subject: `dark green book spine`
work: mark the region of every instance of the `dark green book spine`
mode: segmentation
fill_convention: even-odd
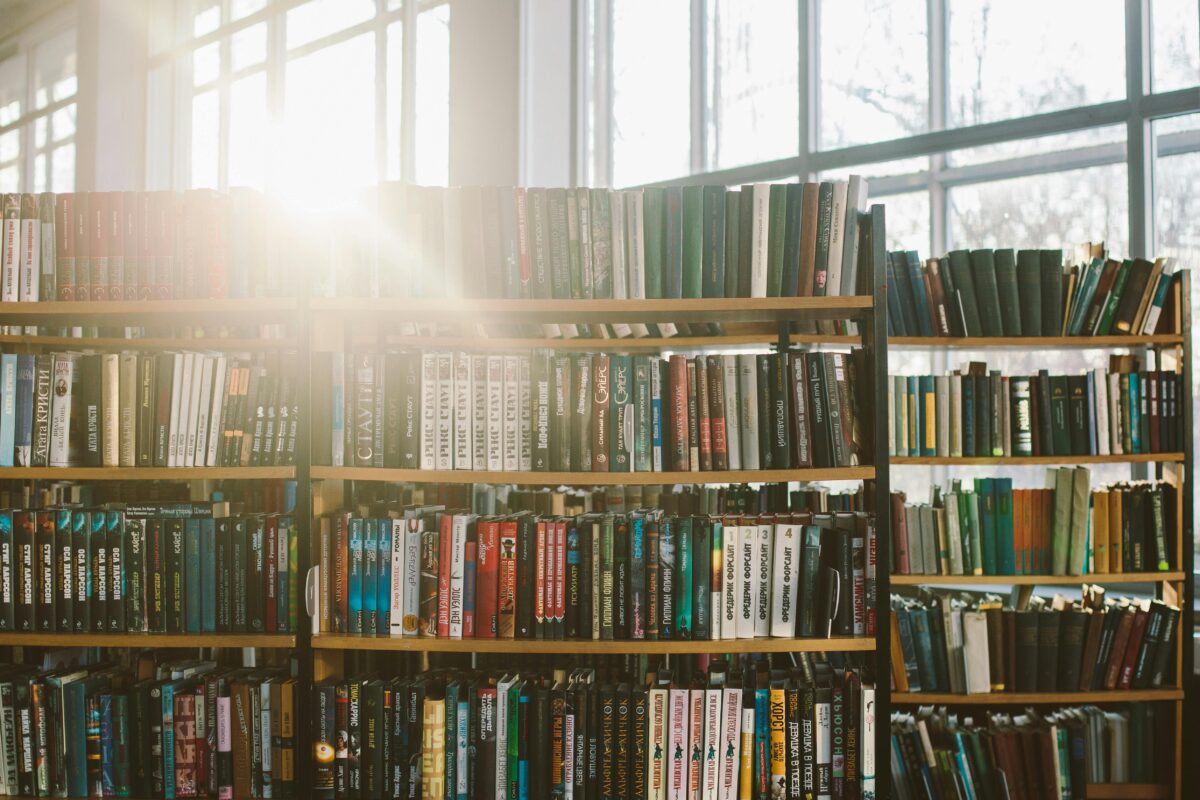
[[[664,297],[665,213],[666,190],[659,188],[646,188],[643,194],[644,253],[645,267],[645,295],[647,299],[660,299]]]
[[[567,198],[565,188],[547,189],[546,196],[547,216],[546,243],[549,256],[551,288],[552,296],[557,299],[568,299],[572,296],[571,285],[570,260],[568,242]],[[470,268],[475,265],[466,265]]]
[[[832,223],[832,184],[828,182],[823,182],[819,185],[818,196],[816,243],[812,296],[826,296]]]
[[[769,189],[768,217],[767,282],[767,297],[782,297],[783,289],[784,256],[786,239],[787,199],[787,186],[783,184],[772,184]]]
[[[702,290],[704,298],[719,298],[724,296],[726,262],[725,261],[725,188],[721,186],[704,186],[703,191],[703,211],[704,215],[703,238],[703,281]]]
[[[612,299],[611,209],[607,189],[592,189],[590,195],[590,210],[593,282],[593,295],[595,299]],[[526,203],[531,209],[530,199],[527,194]],[[532,212],[528,215],[532,220]]]
[[[725,274],[724,297],[738,297],[740,244],[740,208],[741,192],[736,190],[725,192]]]
[[[956,250],[949,253],[950,272],[957,292],[965,329],[964,336],[978,336],[985,335],[985,331],[981,323],[979,306],[970,256],[967,250]]]
[[[753,237],[752,238],[754,213],[753,204],[753,185],[748,184],[743,186],[740,193],[739,210],[737,221],[738,233],[738,240],[737,297],[750,297],[752,276],[751,269]]]
[[[971,270],[975,283],[977,301],[983,336],[1004,336],[996,267],[993,250],[972,250],[969,257]]]
[[[663,297],[674,299],[683,297],[683,244],[684,240],[683,211],[683,191],[681,187],[669,187],[665,191],[663,258]]]
[[[704,207],[703,186],[686,186],[682,190],[682,298],[703,298],[702,283],[704,240]]]
[[[711,616],[711,551],[713,531],[713,522],[707,518],[696,518],[693,523],[692,556],[692,609],[693,639],[704,640],[711,638],[712,623]]]
[[[1072,453],[1069,412],[1069,390],[1067,376],[1056,376],[1048,377],[1050,401],[1049,413],[1054,455],[1068,455]]]
[[[678,639],[693,639],[693,586],[694,558],[693,519],[689,517],[680,517],[677,521],[675,533],[676,559],[674,572],[675,594],[674,604],[675,616],[674,631]]]
[[[995,274],[999,298],[1002,329],[1005,336],[1024,336],[1020,306],[1016,258],[1013,249],[998,249],[994,254]]]
[[[800,245],[803,189],[803,185],[799,183],[790,183],[785,185],[785,222],[781,292],[781,296],[793,297],[799,294]]]
[[[1043,336],[1042,288],[1040,269],[1040,255],[1038,250],[1019,250],[1016,259],[1017,302],[1019,311],[1020,335],[1029,336]]]
[[[1043,336],[1060,336],[1062,331],[1063,309],[1063,258],[1061,250],[1047,250],[1040,251],[1041,281],[1041,299],[1042,320],[1041,331]]]

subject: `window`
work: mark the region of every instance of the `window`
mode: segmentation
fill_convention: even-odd
[[[75,27],[55,18],[53,26],[40,25],[18,39],[10,55],[0,60],[0,192],[71,192],[75,183],[75,143],[77,78],[76,57],[77,49]]]
[[[409,3],[362,0],[183,0],[153,4],[148,106],[147,183],[152,188],[252,186],[271,189],[303,203],[325,204],[340,193],[385,179],[444,185],[448,181],[449,69],[449,3],[445,0],[413,0]],[[406,51],[412,58],[406,75]]]

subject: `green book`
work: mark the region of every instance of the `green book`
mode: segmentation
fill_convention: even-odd
[[[1093,258],[1089,264],[1085,265],[1077,285],[1071,308],[1071,313],[1068,322],[1068,335],[1076,336],[1085,334],[1085,322],[1104,269],[1106,261],[1099,258]]]
[[[567,193],[565,189],[548,189],[546,195],[547,223],[547,247],[550,265],[551,295],[556,299],[571,299],[573,279],[571,268],[569,246],[569,230],[567,200]]]
[[[682,298],[702,298],[702,285],[704,213],[703,186],[685,186],[682,191]]]
[[[1128,280],[1132,265],[1132,260],[1126,259],[1121,264],[1114,279],[1113,285],[1108,294],[1096,328],[1095,335],[1100,336],[1112,335],[1116,311]]]
[[[984,335],[984,330],[981,324],[979,310],[969,252],[965,250],[957,250],[949,252],[949,259],[950,269],[955,287],[959,294],[959,300],[965,328],[964,336],[979,336]]]
[[[746,184],[741,189],[739,202],[738,227],[738,255],[737,286],[736,297],[752,297],[752,260],[754,205],[753,201],[754,185]]]
[[[997,478],[992,482],[995,495],[995,506],[998,553],[997,565],[1001,575],[1017,575],[1014,533],[1012,478]]]
[[[664,252],[663,275],[663,297],[671,299],[682,298],[683,252],[683,199],[681,187],[670,187],[665,190]]]
[[[1070,468],[1059,468],[1053,471],[1055,476],[1054,497],[1054,515],[1052,533],[1052,575],[1066,575],[1070,551],[1072,495],[1074,480],[1074,471]]]
[[[643,193],[644,258],[645,262],[645,298],[650,299],[660,299],[664,297],[663,288],[665,240],[665,212],[666,190],[661,188],[646,188]]]
[[[965,507],[969,541],[971,574],[980,575],[984,574],[984,567],[982,541],[980,522],[980,497],[977,491],[964,491],[960,496],[964,502]]]
[[[983,571],[985,575],[996,575],[998,563],[997,555],[998,547],[996,524],[996,502],[993,478],[983,478],[978,483],[978,493],[980,509],[979,516],[982,551]]]
[[[648,472],[652,470],[651,449],[652,430],[651,407],[651,388],[650,357],[643,355],[633,356],[633,404],[634,410],[633,469],[638,472]]]
[[[725,273],[724,298],[738,297],[740,244],[740,227],[741,213],[740,206],[741,192],[736,190],[726,191],[725,198]]]
[[[768,219],[767,232],[768,236],[767,265],[767,297],[782,297],[784,254],[786,231],[787,197],[785,184],[771,184],[769,192]]]
[[[970,265],[976,291],[976,299],[982,331],[982,335],[992,337],[1004,336],[994,254],[992,250],[974,250],[970,252]]]
[[[692,613],[693,601],[692,597],[693,539],[693,521],[691,517],[681,517],[678,521],[676,540],[677,547],[675,573],[675,632],[678,639],[692,639]]]
[[[720,298],[724,296],[725,282],[725,233],[726,225],[725,220],[726,206],[724,196],[726,189],[722,186],[704,186],[703,191],[703,273],[702,292],[704,298]]]
[[[782,284],[781,295],[791,297],[799,296],[800,235],[802,212],[803,184],[797,183],[790,183],[785,185],[786,191],[785,234],[783,253]]]
[[[1042,319],[1040,257],[1039,250],[1019,250],[1016,259],[1016,275],[1021,336],[1042,336]]]
[[[593,295],[595,299],[612,299],[612,289],[611,211],[608,191],[603,189],[592,189],[590,196],[590,218],[593,273]]]
[[[1050,416],[1053,450],[1055,454],[1064,455],[1073,453],[1070,435],[1069,402],[1069,393],[1067,376],[1057,375],[1048,377],[1050,392]]]
[[[994,255],[995,273],[999,295],[1002,327],[1005,336],[1024,336],[1021,316],[1016,257],[1013,249],[998,249]]]
[[[1042,336],[1060,336],[1062,329],[1063,301],[1063,258],[1061,250],[1047,250],[1040,251],[1041,279],[1042,288],[1041,295],[1042,325]]]

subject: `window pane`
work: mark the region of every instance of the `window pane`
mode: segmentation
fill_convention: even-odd
[[[374,35],[367,33],[290,61],[287,66],[282,162],[276,171],[284,191],[294,198],[311,198],[373,183],[375,174]]]
[[[43,108],[51,102],[61,100],[74,95],[76,90],[76,33],[74,27],[59,33],[38,45],[33,58],[35,104],[37,108]]]
[[[25,82],[25,60],[23,56],[17,55],[0,62],[0,126],[10,125],[18,119],[23,113],[26,89]]]
[[[193,56],[193,85],[198,87],[208,84],[216,80],[219,74],[220,66],[220,42],[214,42],[194,51]]]
[[[1003,0],[949,0],[948,121],[951,126],[970,125],[1113,100],[1125,96],[1124,3],[1087,0]]]
[[[261,63],[266,60],[267,44],[267,25],[264,21],[234,33],[231,39],[231,69],[236,71],[246,67]]]
[[[48,154],[44,153],[37,153],[34,159],[33,184],[33,192],[40,192],[46,191],[48,180],[47,174]]]
[[[35,149],[41,149],[46,145],[48,138],[49,119],[45,116],[40,116],[35,119],[33,124],[34,132],[34,145]]]
[[[10,166],[0,167],[0,192],[18,192],[20,189],[19,174],[19,164],[11,164]]]
[[[386,132],[385,155],[387,180],[391,181],[400,180],[402,167],[401,136],[401,129],[403,86],[402,80],[403,60],[403,25],[400,21],[389,25],[387,30],[386,117]]]
[[[1153,123],[1153,131],[1158,140],[1159,156],[1155,164],[1154,191],[1156,234],[1156,245],[1153,255],[1175,257],[1180,267],[1200,269],[1200,195],[1194,190],[1200,183],[1200,143],[1195,135],[1184,134],[1164,135],[1165,120]],[[1200,113],[1170,119],[1177,126],[1190,124],[1200,131]],[[1193,149],[1189,152],[1183,151],[1189,139]],[[1200,298],[1200,290],[1193,293],[1193,300]],[[1182,147],[1172,147],[1177,142]]]
[[[237,20],[256,12],[266,6],[266,0],[231,0],[230,7],[231,19]]]
[[[375,12],[374,0],[311,0],[306,3],[289,11],[287,15],[287,48],[294,48],[365,21],[371,19]]]
[[[899,138],[928,130],[928,79],[926,13],[926,0],[837,0],[820,4],[820,34],[819,148],[826,149]]]
[[[228,186],[246,186],[263,189],[265,185],[266,144],[269,134],[268,124],[266,75],[261,71],[233,82],[230,92]]]
[[[6,163],[16,161],[20,154],[20,137],[21,131],[17,128],[0,134],[0,163]]]
[[[1193,86],[1200,84],[1200,16],[1200,7],[1195,0],[1152,0],[1151,8],[1152,64],[1152,91],[1160,92]]]
[[[146,138],[146,164],[145,189],[153,191],[174,188],[173,154],[175,147],[182,143],[183,137],[175,133],[175,111],[172,84],[173,69],[171,61],[150,70],[147,77]]]
[[[190,184],[192,188],[218,188],[218,124],[219,120],[217,90],[213,89],[196,95],[192,102],[191,137],[191,163]]]
[[[1128,229],[1126,165],[1119,164],[954,187],[948,191],[950,247],[956,248],[999,247],[1028,248],[1069,248],[1086,241],[1104,241],[1111,252],[1118,255],[1127,254]]]
[[[887,245],[887,250],[915,250],[925,259],[931,252],[930,201],[928,190],[886,196],[879,198],[871,198],[871,202],[882,202],[885,207],[885,225]]]
[[[417,46],[415,84],[416,127],[415,132],[415,181],[427,185],[444,185],[448,182],[449,162],[449,35],[450,5],[446,4],[420,14],[417,23]]]
[[[51,117],[52,141],[57,142],[74,135],[76,131],[76,107],[73,103],[54,112]]]
[[[612,109],[612,180],[614,185],[623,186],[680,176],[690,173],[690,56],[688,3],[647,3],[640,0],[612,0]]]
[[[956,166],[972,165],[1020,157],[1037,155],[1101,144],[1124,143],[1126,139],[1126,127],[1122,124],[1053,135],[1012,141],[947,152],[947,162]]]
[[[192,29],[193,36],[198,38],[212,32],[220,26],[221,18],[220,3],[216,0],[194,0],[193,7],[194,7]]]
[[[74,190],[75,166],[75,143],[69,143],[53,150],[52,154],[50,191],[57,192],[69,192]]]
[[[724,168],[796,155],[798,146],[798,36],[797,5],[795,0],[773,0],[751,4],[734,0],[708,0],[708,11],[712,78],[709,83],[708,162],[713,168]]]

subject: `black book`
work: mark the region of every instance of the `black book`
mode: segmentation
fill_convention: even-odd
[[[217,579],[216,596],[216,633],[230,633],[232,629],[232,582],[233,578],[232,567],[231,534],[233,521],[230,517],[215,519],[214,538],[215,570]]]
[[[54,544],[54,566],[56,622],[58,632],[69,632],[74,630],[74,604],[73,600],[75,588],[74,567],[74,555],[72,535],[72,511],[68,509],[59,509],[54,511],[55,517]],[[12,605],[5,609],[8,616],[8,630],[13,630]]]
[[[803,782],[802,763],[802,727],[804,723],[801,699],[801,691],[795,680],[788,680],[784,688],[785,704],[785,748],[786,780],[788,788],[787,797],[802,797]],[[831,755],[836,759],[836,749],[841,741],[837,728],[836,713],[831,715],[831,734],[830,741],[835,749]]]
[[[336,690],[334,684],[322,683],[314,687],[312,730],[314,734],[314,751],[319,757],[314,759],[314,766],[312,776],[312,796],[317,800],[335,800],[333,765],[336,742],[335,708],[336,704]]]
[[[1088,420],[1091,412],[1088,406],[1087,375],[1070,375],[1065,378],[1067,384],[1069,417],[1070,455],[1088,455],[1090,448],[1090,439],[1088,429]]]
[[[109,590],[109,577],[106,526],[106,513],[98,510],[89,513],[88,554],[91,576],[91,631],[99,633],[104,632],[107,626],[107,605]]]
[[[357,680],[351,680],[346,683],[347,703],[347,727],[348,756],[346,766],[346,784],[348,796],[356,798],[362,797],[362,683]]]
[[[597,767],[599,790],[599,798],[617,798],[622,796],[616,791],[617,715],[617,693],[612,685],[601,685],[597,693],[599,709],[598,761]]]
[[[265,553],[266,545],[265,516],[253,515],[245,519],[246,536],[248,544],[246,570],[234,573],[234,579],[244,583],[246,623],[248,632],[263,632],[265,627],[265,599],[263,595],[263,577],[266,571],[265,559],[269,556]],[[370,520],[363,523],[370,524]]]
[[[494,686],[488,687],[480,686],[474,690],[473,709],[478,708],[477,713],[471,713],[475,734],[472,738],[475,753],[472,783],[474,794],[467,794],[471,796],[490,798],[496,796],[496,780],[495,767],[497,756],[497,692]]]
[[[771,373],[771,356],[761,354],[756,356],[758,439],[757,445],[759,449],[761,469],[775,469],[774,459],[775,449],[773,438],[775,417],[771,399],[772,386]]]
[[[631,693],[629,684],[621,683],[616,690],[616,718],[615,722],[616,750],[614,758],[615,770],[614,788],[616,797],[633,797],[630,793],[630,771],[629,762],[632,750],[631,733]]]
[[[630,542],[631,537],[629,516],[617,515],[613,522],[613,593],[614,625],[613,638],[618,641],[630,639],[631,587]]]
[[[1068,691],[1079,686],[1081,663],[1085,637],[1090,616],[1086,611],[1072,609],[1060,612],[1061,618],[1059,637],[1059,659],[1057,685]]]
[[[695,517],[693,521],[692,552],[692,639],[706,640],[711,638],[712,625],[711,614],[711,568],[713,528],[712,519],[705,517]]]
[[[248,633],[248,593],[246,576],[250,567],[249,539],[246,518],[235,517],[232,522],[231,534],[230,561],[232,573],[231,633]]]
[[[83,633],[92,631],[92,621],[89,589],[93,586],[90,555],[88,540],[90,532],[90,513],[86,511],[73,511],[71,519],[72,548],[74,555],[73,573],[74,581],[73,628],[76,633]]]
[[[55,512],[51,511],[36,511],[35,544],[34,550],[36,561],[36,594],[35,611],[36,629],[40,632],[52,632],[56,630],[57,616],[56,602],[57,598],[57,587],[55,579],[56,551]],[[26,512],[31,516],[35,516],[33,512]]]
[[[170,518],[164,521],[165,533],[165,560],[166,594],[165,613],[166,633],[181,633],[185,631],[184,625],[186,588],[184,584],[185,578],[184,519]]]
[[[13,542],[12,571],[15,611],[13,630],[23,633],[34,633],[37,629],[36,609],[37,603],[37,560],[35,542],[35,520],[33,512],[17,511],[12,513]]]
[[[551,469],[558,471],[568,471],[572,469],[571,456],[571,424],[573,395],[572,390],[572,357],[565,354],[555,354],[552,363],[552,381],[550,389],[550,459]]]
[[[787,469],[791,467],[791,431],[792,427],[791,394],[789,387],[789,371],[787,367],[787,355],[782,352],[766,356],[768,365],[770,392],[769,396],[770,412],[769,416],[771,453],[769,467],[775,469]]]
[[[648,781],[648,762],[649,754],[648,731],[648,690],[642,686],[633,686],[630,697],[630,731],[631,729],[629,768],[629,783],[627,797],[634,798],[642,798],[646,796]]]
[[[532,445],[532,470],[537,471],[549,471],[551,467],[550,457],[551,449],[550,434],[551,386],[550,350],[539,349],[534,351],[530,360],[530,397],[533,428]]]
[[[155,365],[150,371],[150,375],[144,377],[144,381],[154,380],[153,395],[149,398],[154,410],[150,417],[153,421],[153,467],[168,467],[172,378],[174,367],[174,354],[164,352],[154,356]],[[142,391],[146,391],[146,386],[143,382]],[[144,404],[147,398],[142,398],[140,402]]]
[[[571,434],[571,471],[590,471],[592,464],[592,356],[588,354],[579,354],[574,357],[570,416]]]
[[[1041,692],[1050,692],[1057,691],[1060,641],[1061,613],[1052,611],[1042,611],[1037,614],[1038,620],[1037,690]]]
[[[833,458],[832,430],[828,402],[829,395],[826,386],[825,360],[820,353],[805,353],[805,372],[808,383],[807,389],[811,432],[812,436],[812,467],[829,467],[835,465]]]
[[[419,353],[405,352],[398,355],[397,364],[388,363],[387,372],[389,382],[398,375],[399,403],[400,416],[399,433],[399,463],[400,468],[413,469],[419,467],[421,412],[421,358]]]
[[[975,285],[982,335],[992,337],[1004,336],[1004,330],[994,254],[992,250],[983,249],[970,251],[970,265]]]
[[[1061,250],[1042,250],[1040,254],[1041,276],[1041,308],[1042,312],[1041,335],[1046,336],[1058,336],[1062,334],[1063,316],[1063,266]]]
[[[532,718],[527,729],[531,739],[529,743],[529,754],[528,787],[529,797],[550,797],[550,747],[550,690],[546,685],[542,685],[531,689],[529,714]]]
[[[127,585],[127,554],[125,550],[125,523],[124,516],[120,511],[110,510],[105,515],[109,577],[108,582],[107,611],[107,630],[114,632],[124,632],[126,628],[126,603],[125,589]]]
[[[534,598],[536,587],[536,561],[537,519],[531,515],[522,515],[517,521],[516,605],[515,614],[516,639],[531,639],[535,637]]]
[[[75,409],[79,407],[82,415],[79,420],[82,424],[82,439],[81,462],[83,466],[98,467],[102,465],[101,448],[102,402],[101,358],[99,354],[86,353],[79,356],[75,373],[78,383],[73,389],[80,390],[80,395],[73,392],[72,417],[70,431],[70,439],[75,437]]]
[[[1019,296],[1018,301],[1020,332],[1023,336],[1041,336],[1043,331],[1042,286],[1040,255],[1038,250],[1019,250],[1016,256],[1016,266],[1017,284]]]
[[[385,768],[383,759],[384,719],[384,689],[382,680],[375,679],[364,682],[361,691],[361,713],[360,726],[362,731],[361,748],[362,791],[360,796],[365,800],[382,800]]]

